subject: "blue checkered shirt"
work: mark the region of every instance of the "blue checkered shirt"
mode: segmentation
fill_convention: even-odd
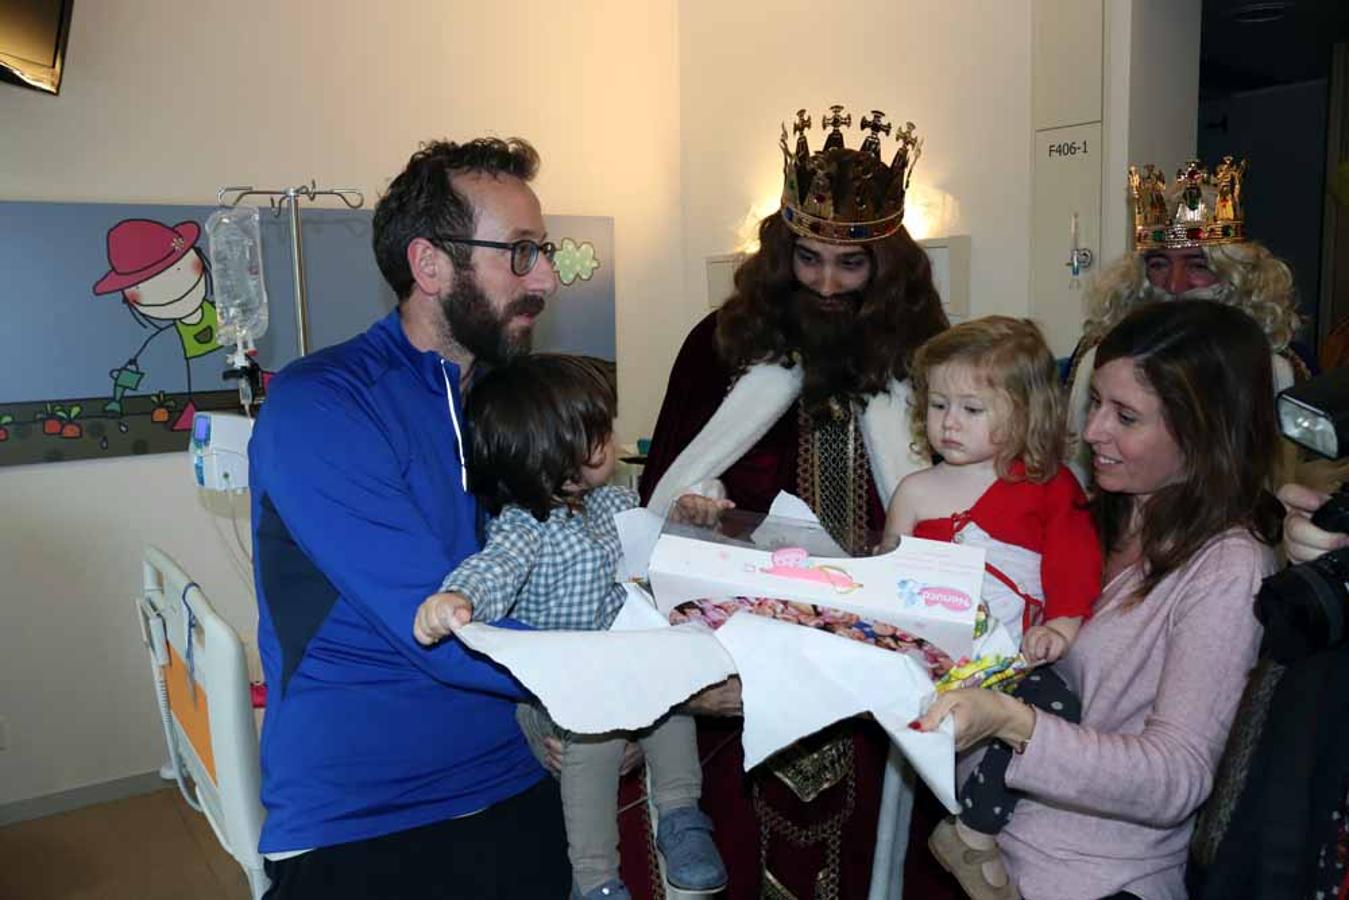
[[[522,507],[508,506],[490,524],[485,548],[469,557],[444,579],[441,590],[461,593],[473,603],[473,621],[491,622],[509,615],[536,628],[552,630],[603,630],[609,627],[624,602],[625,592],[614,575],[622,551],[613,515],[639,505],[635,490],[606,484],[588,492],[579,514],[564,507],[554,508],[546,522],[540,522]]]

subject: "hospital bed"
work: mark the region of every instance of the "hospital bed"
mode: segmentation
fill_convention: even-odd
[[[264,812],[260,802],[260,773],[258,737],[243,646],[237,633],[215,612],[200,587],[180,567],[156,546],[144,547],[142,592],[134,602],[148,654],[170,761],[163,773],[177,782],[187,803],[205,816],[220,843],[243,868],[254,900],[259,900],[269,885],[257,847]]]

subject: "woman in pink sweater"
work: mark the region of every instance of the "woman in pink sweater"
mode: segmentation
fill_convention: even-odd
[[[1195,812],[1207,796],[1260,634],[1252,603],[1262,578],[1272,570],[1283,510],[1269,490],[1278,443],[1267,342],[1258,325],[1244,313],[1211,301],[1180,301],[1146,306],[1125,319],[1103,340],[1096,358],[1085,439],[1092,449],[1093,508],[1105,553],[1104,590],[1073,646],[1055,669],[1083,702],[1079,725],[1037,711],[1002,693],[973,689],[941,696],[914,726],[926,731],[951,714],[960,750],[990,738],[1004,741],[1016,751],[1005,782],[1023,797],[997,840],[1011,883],[980,885],[979,896],[1039,900],[1129,897],[1184,900],[1183,873]],[[971,849],[963,862],[978,872],[984,854]]]

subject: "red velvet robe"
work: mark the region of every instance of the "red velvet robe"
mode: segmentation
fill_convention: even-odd
[[[730,872],[730,885],[723,896],[732,900],[752,900],[761,896],[760,827],[753,804],[750,779],[756,779],[767,804],[808,827],[837,813],[844,801],[845,784],[828,789],[807,807],[764,765],[745,775],[738,718],[700,717],[698,724],[700,756],[704,759],[703,809],[715,820],[715,839]],[[731,385],[731,373],[715,351],[715,312],[692,329],[674,364],[640,486],[644,502],[675,458],[714,414]],[[888,737],[870,720],[854,719],[837,726],[849,732],[853,743],[856,784],[852,814],[843,821],[839,898],[864,898],[868,891]],[[798,410],[795,404],[741,460],[720,476],[737,508],[765,512],[780,489],[797,493]],[[652,858],[648,843],[649,827],[644,805],[638,804],[620,816],[622,877],[635,898],[642,900],[660,895],[651,878]],[[799,848],[777,835],[768,864],[777,879],[800,900],[815,897],[815,876],[824,863],[823,845]],[[868,526],[878,531],[884,524],[884,507],[872,484],[869,494]],[[621,786],[620,809],[640,797],[641,778],[629,776]]]
[[[699,321],[687,337],[673,366],[639,488],[644,503],[664,473],[717,410],[732,385],[732,371],[721,361],[715,346],[716,312]],[[794,404],[755,446],[720,477],[737,508],[765,512],[780,489],[801,495],[797,487],[797,463],[799,440],[798,406]],[[884,526],[885,506],[872,484],[868,493],[868,527],[879,532]]]

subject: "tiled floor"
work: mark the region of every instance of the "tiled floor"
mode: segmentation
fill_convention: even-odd
[[[188,808],[174,787],[152,793],[0,828],[0,900],[249,900],[249,891],[242,869],[220,846],[204,817]]]

